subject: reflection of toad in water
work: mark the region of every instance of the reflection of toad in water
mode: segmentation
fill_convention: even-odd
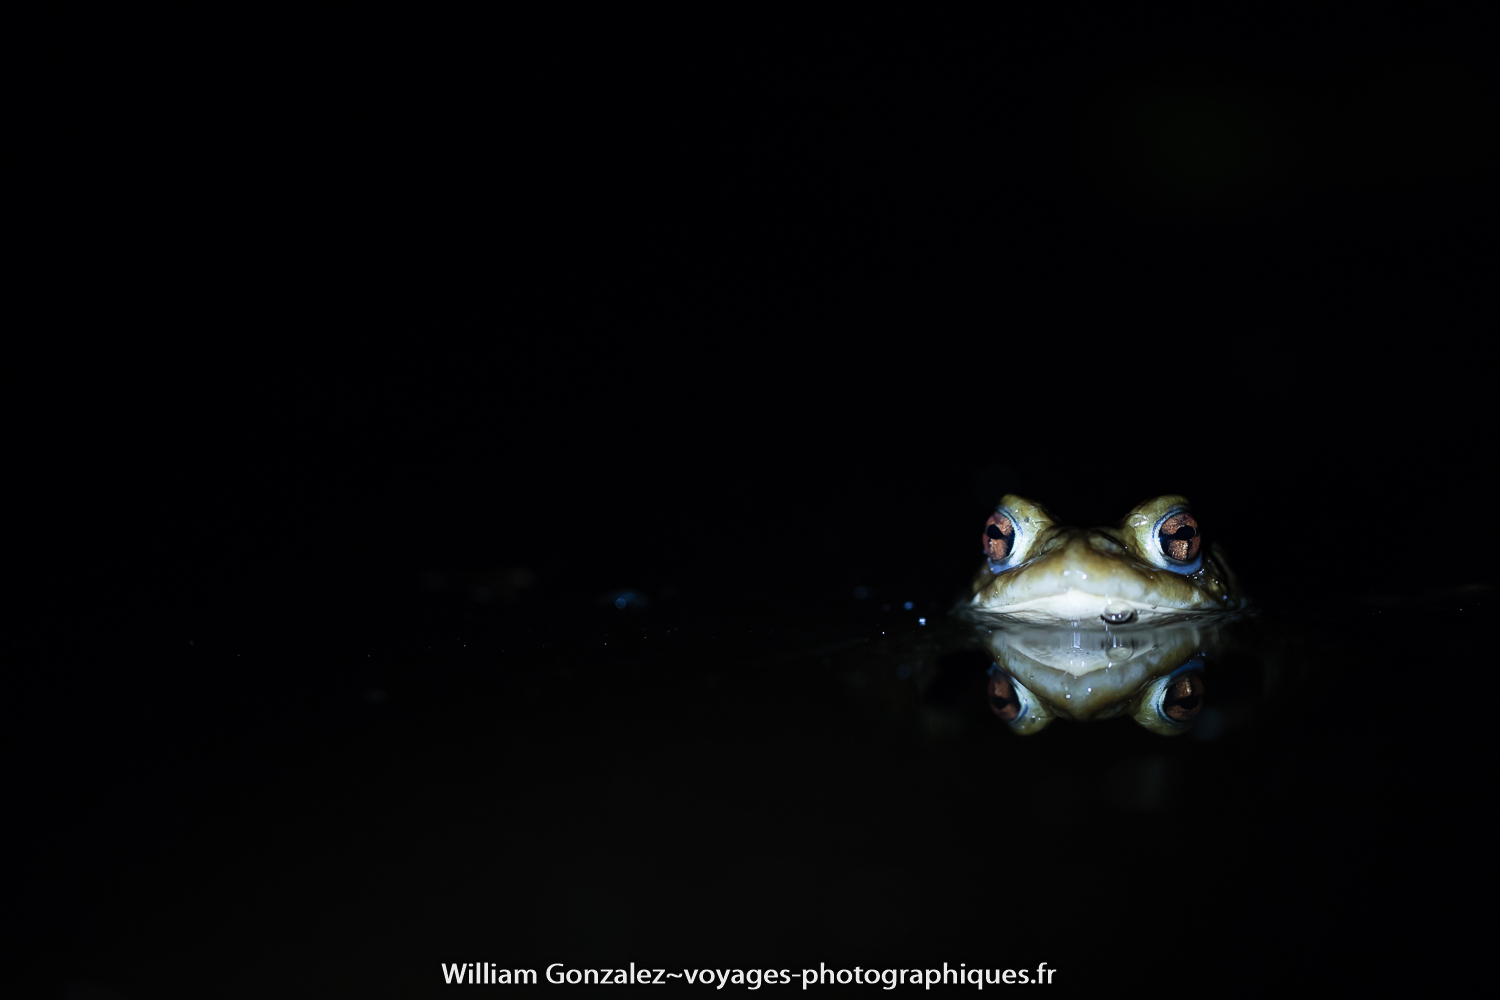
[[[995,661],[990,673],[988,695],[992,711],[1018,733],[1036,733],[1058,716],[1083,721],[1127,715],[1152,732],[1170,736],[1188,731],[1202,710],[1206,693],[1203,671],[1218,638],[1218,628],[1196,624],[1135,631],[992,630],[987,638]]]

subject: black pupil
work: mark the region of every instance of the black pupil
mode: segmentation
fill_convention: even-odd
[[[1180,540],[1187,541],[1193,539],[1197,533],[1194,527],[1190,525],[1184,525],[1172,533],[1168,534],[1164,532],[1161,537],[1170,540]]]
[[[996,524],[990,524],[986,530],[986,535],[992,539],[1000,539],[1004,536]]]
[[[1165,707],[1180,707],[1186,710],[1191,710],[1197,707],[1200,701],[1200,697],[1198,693],[1190,690],[1188,694],[1184,696],[1175,698],[1168,698],[1165,703]]]
[[[1185,687],[1182,694],[1174,696],[1170,688],[1167,695],[1163,700],[1163,709],[1179,708],[1187,712],[1196,711],[1202,702],[1202,688],[1189,677],[1184,684],[1172,686],[1180,690]]]

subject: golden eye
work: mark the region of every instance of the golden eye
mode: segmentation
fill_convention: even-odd
[[[1201,547],[1201,536],[1197,522],[1191,514],[1185,511],[1178,511],[1162,521],[1158,527],[1158,538],[1163,555],[1170,561],[1180,564],[1191,563],[1197,558]]]
[[[1029,735],[1040,731],[1048,725],[1054,716],[1044,703],[1013,678],[997,668],[992,668],[987,687],[988,702],[991,711],[1013,731],[1021,735]]]
[[[1163,695],[1160,709],[1160,713],[1175,723],[1184,724],[1193,721],[1202,709],[1206,692],[1203,676],[1200,672],[1193,671],[1176,676],[1167,687]]]
[[[1170,674],[1158,677],[1145,686],[1137,696],[1132,708],[1132,718],[1145,728],[1160,735],[1178,735],[1188,731],[1205,706],[1204,656],[1199,652]]]
[[[1008,723],[1017,719],[1022,711],[1014,686],[1009,677],[1000,672],[990,675],[988,695],[990,708],[998,718]]]
[[[1009,516],[998,511],[991,515],[987,521],[982,541],[984,554],[993,562],[1004,562],[1009,556],[1013,549],[1015,538],[1015,526]]]

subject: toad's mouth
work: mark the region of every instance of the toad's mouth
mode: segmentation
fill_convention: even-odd
[[[1146,599],[1134,599],[1117,595],[1100,595],[1077,590],[1068,591],[1000,604],[984,604],[982,596],[976,595],[973,604],[984,605],[985,613],[1004,616],[1020,622],[1048,623],[1099,620],[1111,624],[1141,623],[1189,614],[1198,609],[1166,605]]]
[[[1168,573],[1133,572],[1124,567],[1083,567],[1070,561],[1023,568],[995,579],[976,593],[973,603],[987,614],[1002,615],[1016,622],[1052,623],[1089,621],[1110,624],[1148,623],[1222,608],[1221,604],[1186,581]]]

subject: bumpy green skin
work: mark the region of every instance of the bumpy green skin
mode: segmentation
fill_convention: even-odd
[[[1018,523],[1027,545],[1015,555],[1023,561],[998,573],[983,565],[973,582],[973,610],[984,615],[1034,624],[1089,623],[1157,623],[1236,611],[1245,604],[1237,584],[1222,555],[1206,542],[1199,570],[1187,576],[1163,567],[1160,554],[1152,550],[1152,533],[1159,520],[1174,508],[1187,509],[1187,501],[1179,495],[1166,495],[1146,501],[1129,512],[1117,528],[1078,529],[1061,526],[1040,504],[1009,494],[998,505]]]

